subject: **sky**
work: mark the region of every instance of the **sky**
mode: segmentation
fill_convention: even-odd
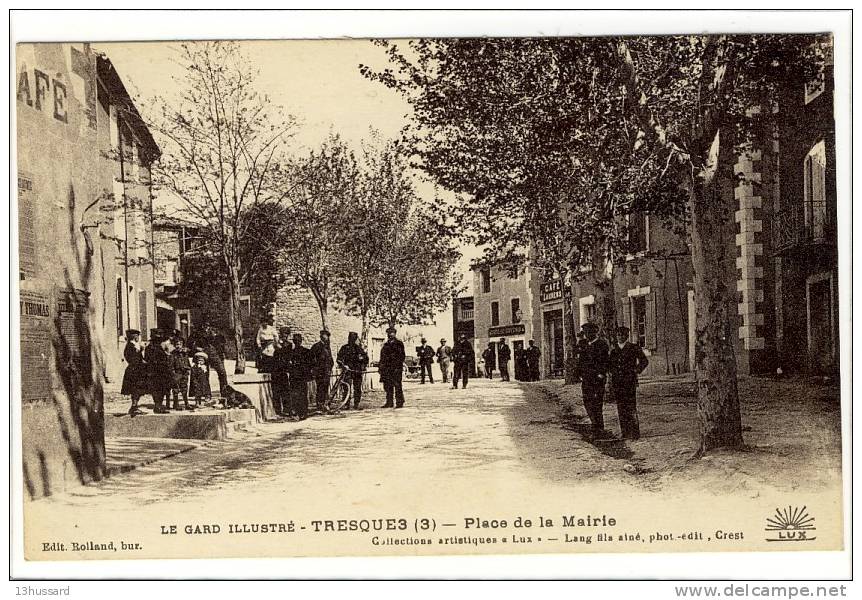
[[[326,40],[252,41],[242,42],[242,51],[259,70],[257,86],[272,102],[297,118],[299,126],[288,150],[300,154],[318,145],[331,133],[337,133],[348,143],[357,148],[373,127],[385,138],[397,138],[402,127],[409,122],[410,106],[397,92],[364,78],[358,69],[361,63],[378,70],[389,66],[385,50],[369,40]],[[94,43],[94,49],[105,53],[111,60],[142,112],[146,113],[146,101],[155,93],[164,94],[175,88],[174,79],[182,76],[182,68],[177,61],[180,55],[180,44],[176,42],[141,42],[137,43]],[[437,315],[434,326],[422,329],[429,339],[451,338],[452,328],[451,306]],[[463,273],[468,295],[473,292],[468,264],[479,253],[474,247],[464,247],[458,268]],[[428,182],[418,182],[417,192],[429,201],[433,201],[434,187]]]

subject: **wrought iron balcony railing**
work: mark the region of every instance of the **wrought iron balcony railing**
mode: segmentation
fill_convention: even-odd
[[[832,243],[835,239],[834,216],[829,210],[826,202],[815,202],[811,203],[798,204],[774,214],[772,222],[772,241],[774,250],[778,253],[786,252],[797,248],[814,245]]]

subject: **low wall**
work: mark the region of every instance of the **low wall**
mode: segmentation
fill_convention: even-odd
[[[228,437],[230,423],[241,422],[257,422],[256,411],[251,409],[231,409],[233,410],[207,412],[187,413],[153,414],[139,415],[135,417],[107,415],[105,422],[105,435],[110,438],[123,437],[223,440]]]

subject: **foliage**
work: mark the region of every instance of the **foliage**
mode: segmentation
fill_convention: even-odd
[[[243,242],[253,235],[256,209],[263,202],[281,202],[284,190],[273,191],[280,167],[280,152],[293,127],[293,119],[285,116],[254,88],[256,74],[241,53],[237,44],[229,42],[196,42],[182,44],[180,61],[184,69],[182,75],[175,79],[177,96],[156,98],[150,127],[160,139],[162,158],[154,174],[156,188],[168,199],[178,202],[180,216],[197,223],[204,243],[201,248],[220,260],[219,273],[229,288],[231,322],[238,356],[237,371],[244,371],[243,336],[240,314],[240,287],[254,269],[254,264],[243,264]]]

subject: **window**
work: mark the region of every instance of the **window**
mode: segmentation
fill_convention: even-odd
[[[491,293],[491,283],[490,268],[484,268],[481,270],[482,290],[483,293]]]
[[[579,299],[579,321],[581,325],[588,322],[596,322],[596,313],[595,298],[593,294]]]
[[[250,295],[241,295],[240,298],[240,305],[242,317],[245,319],[249,319],[251,316],[251,300]]]
[[[627,216],[628,240],[629,246],[629,250],[632,254],[648,250],[648,215],[643,212],[637,212]]]
[[[122,279],[118,278],[116,282],[115,302],[116,306],[116,324],[118,337],[122,337],[125,333],[123,315],[123,307],[124,283]]]
[[[632,320],[632,330],[630,333],[634,342],[642,348],[646,347],[647,324],[646,295],[633,296],[631,300]]]
[[[182,227],[180,235],[181,239],[181,244],[180,249],[181,255],[193,250],[194,231],[186,227]]]
[[[804,220],[806,236],[810,239],[817,240],[823,239],[827,222],[826,185],[826,165],[825,142],[819,141],[811,150],[806,157],[804,163]]]
[[[499,303],[495,301],[496,302],[491,302],[490,308],[491,312],[491,326],[495,326],[499,325]]]
[[[513,324],[520,323],[522,317],[520,307],[520,298],[512,298],[511,301],[511,320]]]
[[[472,302],[464,302],[460,308],[460,321],[472,321],[474,318],[474,306]]]

